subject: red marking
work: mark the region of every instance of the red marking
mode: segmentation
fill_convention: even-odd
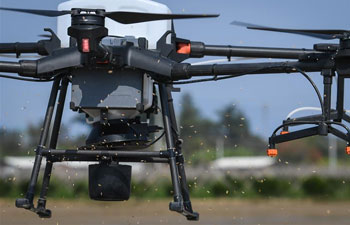
[[[191,52],[191,44],[189,43],[177,43],[177,53],[182,54],[190,54]]]
[[[88,53],[89,51],[90,53],[89,39],[87,38],[83,38],[82,41],[82,52]]]
[[[288,134],[290,132],[288,131],[281,131],[280,133],[281,135]]]

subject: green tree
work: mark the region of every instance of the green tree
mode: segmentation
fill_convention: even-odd
[[[218,126],[222,126],[221,133],[222,133],[227,136],[227,139],[232,143],[236,143],[240,142],[241,139],[246,137],[250,135],[249,130],[248,123],[242,112],[238,110],[236,106],[230,105],[229,105],[225,107],[220,111],[219,112],[219,119]]]
[[[15,130],[8,130],[4,128],[0,128],[0,156],[1,158],[7,155],[19,155],[23,154],[24,150],[23,141],[23,135],[19,132]]]
[[[243,113],[234,105],[226,105],[219,113],[219,120],[217,125],[220,131],[219,133],[225,136],[225,142],[227,146],[231,147],[241,147],[257,154],[263,154],[266,147],[266,143],[258,136],[252,134],[249,128],[249,123],[247,119]]]
[[[224,138],[225,142],[225,155],[242,155],[242,151],[246,152],[247,155],[256,154],[264,154],[266,146],[266,143],[258,137],[252,134],[249,129],[249,124],[243,113],[235,106],[231,105],[226,106],[218,112],[219,119],[215,122],[203,117],[198,109],[195,105],[193,100],[190,94],[186,93],[182,96],[181,103],[182,107],[180,113],[180,135],[184,142],[183,146],[184,152],[187,157],[190,156],[190,161],[198,163],[203,160],[206,161],[215,159],[215,155],[217,138]],[[241,152],[233,151],[233,147],[236,150],[242,150]]]
[[[180,136],[184,141],[183,148],[185,155],[189,156],[198,151],[199,150],[203,150],[209,146],[212,146],[214,142],[212,137],[215,129],[216,129],[216,125],[211,121],[202,117],[199,110],[196,107],[190,93],[186,93],[182,96],[181,103],[182,106],[180,114]]]
[[[23,131],[19,130],[10,130],[2,128],[0,130],[0,156],[1,158],[8,155],[15,156],[23,156],[34,155],[35,153],[34,149],[36,148],[39,143],[39,141],[42,129],[42,122],[34,124],[30,124]],[[71,148],[75,149],[79,146],[84,146],[86,137],[81,134],[76,134],[72,135],[68,127],[61,123],[61,128],[59,134],[58,144],[57,148]],[[46,147],[48,147],[49,140],[47,140]]]
[[[35,149],[39,143],[41,133],[42,129],[43,121],[41,121],[35,124],[32,124],[34,123],[29,124],[25,131],[26,146],[27,150],[34,154],[33,151],[34,153],[33,149]]]

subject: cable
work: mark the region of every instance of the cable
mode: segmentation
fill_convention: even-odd
[[[215,81],[232,78],[257,72],[270,68],[277,68],[282,66],[277,66],[275,67],[266,67],[250,71],[245,73],[229,75],[221,77],[217,77],[217,75],[213,76],[212,78],[200,79],[188,81],[176,82],[171,82],[171,84],[187,84],[203,82],[210,81]],[[300,69],[296,67],[288,67],[294,69],[303,75],[310,83],[313,87],[316,92],[317,95],[321,106],[322,115],[325,115],[325,111],[321,95],[317,87],[310,77],[303,71]]]
[[[201,61],[199,62],[191,63],[191,66],[203,65],[213,63],[224,62],[228,62],[228,60],[226,59],[216,59],[214,60]]]
[[[37,82],[47,82],[55,80],[53,79],[55,78],[45,79],[46,80],[35,79],[25,78],[12,76],[0,74],[0,78],[3,78],[12,79],[24,81]]]
[[[298,108],[292,111],[287,115],[286,119],[288,119],[293,115],[298,112],[303,111],[311,110],[316,111],[321,111],[321,108],[315,107],[302,107]]]
[[[349,135],[350,133],[350,129],[345,125],[341,123],[332,121],[328,121],[325,123],[329,124],[332,124],[340,126],[344,128],[348,133]]]
[[[305,125],[310,124],[310,125],[312,124],[317,125],[321,122],[319,121],[290,121],[292,122],[287,122],[279,126],[273,131],[272,136],[276,134],[278,130],[282,128],[283,127],[291,125]]]
[[[164,136],[165,132],[163,132],[158,138],[151,142],[152,143],[147,144],[147,147],[149,147],[156,143],[158,141]]]
[[[273,131],[272,136],[276,134],[278,130],[282,128],[283,127],[293,125],[303,125],[312,124],[317,125],[322,121],[289,121],[291,122],[287,122],[279,126]],[[349,133],[350,133],[350,129],[345,125],[341,123],[332,121],[327,121],[324,123],[328,124],[332,124],[340,126],[344,128]]]
[[[228,59],[219,59],[211,60],[203,61],[192,63],[190,64],[193,65],[203,65],[212,63],[223,62],[238,61],[249,60],[254,59],[256,58],[246,57],[238,57],[240,58],[235,58],[230,60]]]
[[[316,111],[321,111],[321,108],[317,107],[301,107],[299,108],[298,108],[292,111],[287,115],[286,119],[291,119],[291,115],[292,116],[297,113],[303,111],[311,110]],[[350,110],[344,110],[347,114],[348,112],[349,114]]]
[[[282,66],[275,66],[273,67],[267,67],[261,68],[244,73],[240,73],[236,74],[228,75],[220,77],[217,77],[217,75],[213,76],[212,78],[200,79],[188,81],[176,82],[172,82],[169,84],[187,84],[203,82],[210,81],[215,81],[227,79],[232,78],[249,74],[261,71],[262,70],[268,69],[271,68],[277,68]]]
[[[316,92],[319,99],[319,100],[321,107],[322,114],[323,116],[325,115],[325,111],[323,102],[320,92],[315,84],[312,80],[305,72],[300,69],[296,67],[292,67],[295,69],[305,77],[311,84]]]

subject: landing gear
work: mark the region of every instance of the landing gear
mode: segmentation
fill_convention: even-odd
[[[36,150],[35,160],[27,193],[25,198],[16,200],[16,207],[30,210],[38,214],[42,218],[47,218],[51,217],[51,211],[46,208],[46,198],[49,187],[50,180],[53,164],[57,162],[68,161],[95,161],[107,165],[111,163],[127,162],[168,163],[170,167],[170,171],[174,194],[173,201],[169,205],[169,209],[182,214],[189,220],[199,220],[199,214],[193,211],[190,199],[184,166],[184,159],[181,148],[182,142],[178,134],[174,110],[171,93],[172,89],[172,85],[159,84],[159,90],[161,102],[164,129],[167,146],[167,149],[163,151],[139,151],[145,146],[141,144],[139,148],[134,145],[132,149],[137,151],[129,151],[129,145],[124,149],[119,146],[117,149],[113,148],[108,148],[108,144],[103,143],[104,148],[84,150],[84,148],[78,148],[80,150],[56,149],[68,83],[68,79],[65,76],[55,80],[53,84],[39,144]],[[47,160],[39,199],[36,208],[33,203],[35,190],[35,186],[37,182],[43,157]],[[117,200],[121,199],[124,200],[128,198],[128,194],[113,196],[113,191],[107,198],[99,198],[92,188],[90,194],[94,199],[103,200]],[[96,166],[95,170],[95,174],[101,174],[100,168],[106,171],[111,171],[112,166]],[[53,114],[56,106],[56,112],[53,127],[51,134],[49,129]],[[124,185],[123,188],[117,188],[113,190],[126,190],[128,185]],[[46,143],[49,138],[50,142],[47,149]],[[56,104],[56,99],[59,91],[59,97]],[[131,177],[131,168],[128,173]],[[119,167],[114,169],[120,171]],[[107,191],[112,190],[111,186]],[[121,176],[126,175],[121,172]],[[119,177],[114,180],[120,180]],[[130,180],[124,184],[130,183]]]

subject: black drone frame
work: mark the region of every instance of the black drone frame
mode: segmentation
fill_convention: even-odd
[[[76,39],[77,44],[69,48],[60,48],[60,41],[50,29],[52,39],[40,41],[36,43],[14,43],[0,44],[0,53],[14,53],[18,56],[22,53],[36,53],[46,56],[38,60],[21,60],[17,62],[0,62],[0,71],[14,73],[32,78],[15,78],[34,81],[53,81],[51,92],[39,143],[36,149],[36,155],[29,186],[25,198],[16,200],[16,206],[36,212],[41,217],[51,217],[51,211],[46,208],[46,198],[52,170],[53,163],[65,161],[95,161],[102,162],[106,161],[156,163],[168,163],[170,167],[174,201],[170,203],[170,210],[181,213],[191,220],[198,220],[199,215],[192,209],[184,166],[185,161],[182,152],[182,141],[178,132],[172,96],[173,85],[231,78],[249,74],[294,73],[301,73],[311,82],[318,95],[322,110],[322,114],[305,117],[285,120],[273,133],[269,140],[268,156],[273,156],[277,154],[275,144],[315,135],[327,135],[331,133],[347,142],[347,153],[350,154],[350,130],[341,121],[350,122],[350,116],[344,112],[344,83],[346,78],[350,78],[350,40],[349,36],[339,38],[341,44],[316,44],[313,49],[271,48],[207,45],[201,42],[194,42],[176,37],[174,30],[166,32],[157,44],[157,50],[150,50],[140,47],[134,47],[129,45],[117,48],[100,45],[100,40],[107,35],[101,15],[113,15],[100,11],[87,15],[101,19],[97,24],[82,24],[81,18],[80,9],[73,9],[72,14],[72,25],[69,29],[69,35]],[[167,149],[163,151],[131,151],[104,149],[92,150],[56,149],[69,79],[71,71],[81,67],[101,68],[100,61],[107,61],[103,68],[118,68],[129,67],[148,73],[156,82],[158,86]],[[206,56],[245,57],[294,59],[294,61],[259,63],[245,63],[202,65],[193,65],[181,62],[189,58],[199,58]],[[35,190],[43,157],[47,160],[40,195],[37,206],[33,203]],[[324,83],[324,94],[322,98],[317,88],[305,72],[321,72]],[[337,100],[336,109],[331,109],[331,97],[332,79],[337,74]],[[303,130],[288,132],[288,127],[307,124],[315,126]],[[185,81],[191,77],[214,76],[212,78]],[[88,52],[84,44],[83,38],[87,38],[90,42]],[[336,129],[334,125],[345,128],[346,132]],[[44,15],[41,10],[29,13]],[[171,34],[171,43],[166,42],[167,36]],[[49,128],[53,119],[53,127],[51,133]],[[275,134],[282,128],[281,134]],[[46,145],[48,138],[50,143]]]

